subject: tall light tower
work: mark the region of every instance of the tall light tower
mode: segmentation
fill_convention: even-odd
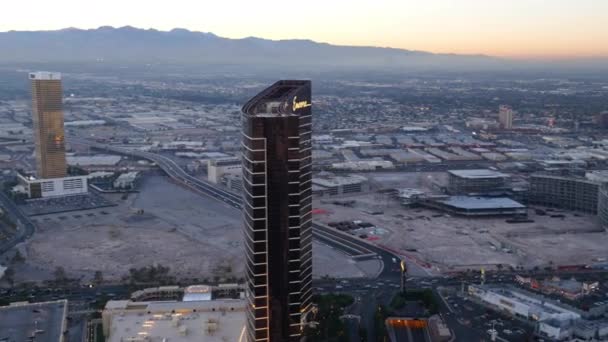
[[[407,271],[407,266],[405,260],[402,259],[400,263],[401,275],[401,292],[404,293],[405,293],[405,286]]]

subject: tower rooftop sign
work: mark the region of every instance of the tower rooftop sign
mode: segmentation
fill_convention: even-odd
[[[57,72],[48,72],[40,71],[38,72],[33,72],[29,74],[29,79],[34,80],[61,80],[61,73]]]

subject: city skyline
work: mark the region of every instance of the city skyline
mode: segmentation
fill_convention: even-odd
[[[597,42],[608,41],[608,3],[597,0],[584,0],[576,3],[564,0],[554,1],[549,5],[541,1],[480,1],[476,0],[454,1],[377,1],[372,4],[361,1],[350,2],[347,7],[342,3],[323,3],[315,1],[308,7],[317,9],[304,12],[295,8],[277,6],[276,1],[269,1],[262,4],[237,1],[226,4],[201,5],[189,0],[178,0],[169,7],[158,4],[149,4],[143,9],[134,2],[111,0],[92,10],[90,6],[70,0],[59,0],[52,3],[37,3],[38,12],[29,10],[32,1],[4,4],[9,9],[3,12],[16,14],[0,20],[0,31],[19,30],[52,30],[73,27],[88,29],[104,26],[130,26],[168,30],[179,27],[195,31],[210,32],[226,38],[242,38],[252,36],[269,39],[306,39],[338,45],[389,47],[438,53],[479,54],[520,59],[538,58],[559,59],[608,56],[608,46]],[[289,25],[294,20],[305,19],[315,25]],[[262,16],[272,17],[274,20],[258,20]],[[114,8],[123,8],[118,14]]]
[[[589,60],[559,63],[519,61],[490,57],[421,53],[375,48],[336,47],[304,41],[233,40],[191,31],[149,31],[128,27],[87,30],[0,33],[0,118],[2,181],[0,228],[0,332],[10,340],[80,341],[281,342],[306,340],[400,341],[562,340],[608,339],[608,83],[608,57],[598,64]]]

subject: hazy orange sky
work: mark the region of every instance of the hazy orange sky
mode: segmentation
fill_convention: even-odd
[[[271,39],[283,39],[300,38],[335,44],[384,46],[434,52],[451,53],[483,54],[521,58],[538,57],[550,57],[555,58],[608,56],[608,0],[306,0],[295,0],[291,3],[284,0],[99,0],[3,0],[0,15],[0,31],[17,30],[48,30],[68,27],[93,28],[105,25],[118,26],[131,26],[167,30],[178,27],[207,32],[230,38],[253,36]]]

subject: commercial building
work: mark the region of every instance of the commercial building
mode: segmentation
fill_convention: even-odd
[[[563,341],[571,338],[573,334],[574,330],[574,323],[569,320],[548,319],[538,323],[538,336],[550,339],[554,341]]]
[[[412,188],[402,188],[400,189],[396,189],[396,197],[400,200],[402,205],[406,206],[417,205],[422,197],[424,199],[425,192],[424,190]]]
[[[485,194],[498,191],[505,190],[509,176],[503,173],[487,169],[476,169],[472,170],[449,170],[448,173],[449,176],[447,189],[449,193],[457,195],[462,194]]]
[[[511,107],[506,105],[503,105],[499,106],[499,122],[500,128],[505,129],[512,129],[513,125],[513,111]]]
[[[445,322],[438,315],[434,315],[428,319],[429,325],[429,330],[432,341],[441,342],[446,342],[452,340],[452,335],[451,331]]]
[[[209,181],[216,184],[220,183],[222,178],[225,174],[240,175],[242,172],[242,167],[240,158],[222,158],[220,159],[214,159],[208,160],[207,172]]]
[[[130,297],[132,301],[142,302],[147,301],[165,301],[170,300],[175,301],[183,298],[184,296],[185,289],[181,287],[177,286],[159,286],[161,287],[147,288],[133,292]]]
[[[500,124],[498,123],[493,119],[471,118],[465,122],[466,127],[473,129],[482,130],[493,130],[499,128]]]
[[[573,278],[569,279],[562,279],[558,277],[554,277],[543,280],[539,280],[532,278],[520,276],[516,276],[516,280],[520,285],[524,285],[547,294],[559,295],[569,300],[573,301],[585,296],[586,296],[599,289],[599,282],[580,282]]]
[[[440,197],[420,198],[414,201],[421,205],[446,212],[455,215],[474,217],[491,216],[527,216],[527,210],[526,206],[507,197],[485,197],[463,196],[444,196]]]
[[[606,341],[608,336],[608,321],[590,321],[586,320],[568,321],[563,321],[554,319],[550,319],[538,323],[537,333],[539,337],[553,341]]]
[[[208,301],[212,299],[212,287],[207,285],[194,285],[184,288],[184,295],[182,300],[185,302],[196,301]]]
[[[535,204],[573,210],[577,210],[594,214],[598,213],[599,183],[582,177],[565,176],[549,174],[535,174],[530,176],[529,180],[530,184],[529,198],[529,202]]]
[[[64,332],[67,328],[67,319],[68,305],[67,300],[58,300],[58,301],[35,303],[20,302],[11,304],[7,306],[0,307],[0,341],[30,341],[61,342],[66,341]]]
[[[224,174],[221,179],[221,183],[229,189],[236,192],[242,192],[243,190],[243,180],[242,175],[228,174]]]
[[[393,169],[395,168],[394,164],[390,161],[380,160],[360,160],[356,161],[349,161],[338,163],[332,163],[331,168],[337,170],[363,171],[373,171],[385,169]]]
[[[230,341],[245,342],[246,302],[240,299],[220,299],[216,300],[174,301],[161,301],[137,302],[126,300],[108,301],[102,314],[103,331],[106,341],[113,342],[134,341],[132,342],[159,341],[186,342],[191,341],[219,342]]]
[[[245,228],[247,296],[247,331],[248,341],[299,341],[306,317],[311,308],[312,253],[311,126],[311,81],[284,80],[277,82],[254,97],[244,105],[242,111],[244,214]]]
[[[574,328],[573,334],[577,337],[586,341],[590,341],[596,338],[600,341],[604,341],[608,339],[608,321],[605,320],[593,321],[582,320],[575,323]]]
[[[532,321],[542,321],[551,319],[555,319],[561,321],[568,321],[581,319],[581,315],[577,312],[560,304],[543,297],[533,295],[522,290],[509,287],[482,285],[469,285],[468,290],[469,295],[487,305],[511,315]]]
[[[88,192],[88,176],[74,176],[58,178],[44,179],[39,179],[32,176],[24,175],[17,173],[18,180],[28,197],[33,199],[38,198],[43,198],[65,196],[84,194]]]
[[[604,320],[598,321],[579,320],[571,321],[565,321],[554,319],[549,319],[538,323],[537,334],[540,338],[549,339],[552,341],[606,341],[608,337],[608,322]]]
[[[185,287],[175,286],[163,286],[143,289],[136,291],[131,294],[131,300],[135,302],[154,301],[194,301],[222,299],[238,299],[243,297],[244,292],[244,287],[239,284],[218,284],[217,286],[201,285],[194,285]]]
[[[31,80],[32,98],[32,108],[36,159],[37,167],[37,176],[44,179],[65,177],[67,174],[67,167],[65,150],[64,116],[62,106],[62,86],[60,73],[43,72],[29,73],[29,79]]]
[[[140,172],[136,171],[132,171],[132,172],[123,173],[115,179],[113,183],[113,187],[116,189],[120,189],[131,190],[135,188],[140,175]]]
[[[313,190],[313,194],[320,196],[327,196],[344,195],[369,191],[369,184],[366,177],[358,175],[337,176],[333,175],[325,175],[312,178]]]

